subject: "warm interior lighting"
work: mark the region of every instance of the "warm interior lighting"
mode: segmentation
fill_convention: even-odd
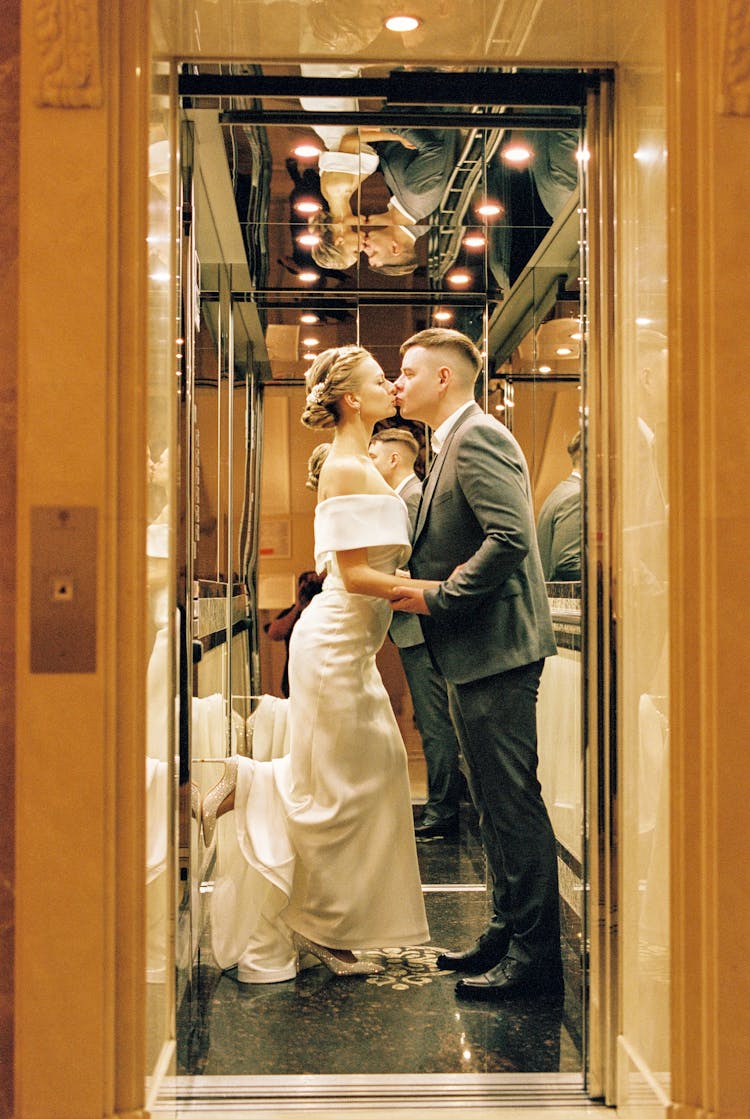
[[[578,330],[570,334],[571,340],[576,341],[581,341],[583,338],[583,333],[579,330]]]
[[[499,216],[503,212],[503,208],[499,203],[489,200],[485,200],[476,207],[476,212],[480,215],[487,218]]]
[[[450,283],[459,286],[464,286],[471,283],[471,275],[467,272],[459,270],[455,270],[447,275],[446,279]]]
[[[300,315],[299,321],[306,324],[311,324],[319,322],[319,316],[311,312],[307,312]]]
[[[556,348],[555,352],[558,356],[563,357],[570,356],[573,352],[572,347],[565,346],[561,346]]]
[[[548,373],[552,372],[552,367],[546,364],[538,366],[538,371],[541,373]]]
[[[529,162],[533,154],[531,150],[527,145],[520,143],[512,143],[503,148],[501,154],[503,160],[516,166]]]
[[[317,355],[311,352],[305,352],[303,355],[303,360],[308,361],[313,361]]]
[[[302,342],[303,346],[309,349],[318,345],[319,345],[319,339],[314,337],[303,338]]]
[[[590,153],[588,149],[584,148],[579,148],[576,153],[576,158],[579,163],[586,163],[590,158]]]
[[[305,215],[311,215],[320,211],[321,207],[319,203],[311,199],[302,199],[295,204],[294,208],[296,212]]]
[[[303,143],[294,148],[293,153],[297,158],[306,159],[316,158],[320,153],[320,148],[316,145],[308,143]]]
[[[299,236],[297,240],[300,245],[311,247],[320,244],[320,236],[314,233],[307,233]]]
[[[486,244],[486,240],[484,236],[480,234],[470,234],[463,238],[462,244],[466,247],[472,249],[477,248],[481,248]]]
[[[421,22],[418,18],[407,15],[394,15],[385,21],[385,28],[394,32],[407,32],[415,30],[419,27]]]
[[[307,271],[302,271],[298,274],[298,278],[301,282],[308,283],[312,283],[319,279],[319,274],[314,271],[311,270]]]
[[[434,320],[440,322],[445,322],[450,321],[453,317],[453,313],[447,310],[436,310],[433,316]]]

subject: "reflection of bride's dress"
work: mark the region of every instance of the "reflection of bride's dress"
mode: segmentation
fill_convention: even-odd
[[[357,495],[331,498],[318,504],[315,520],[316,566],[328,572],[322,592],[313,599],[294,628],[290,646],[289,754],[264,763],[240,757],[234,809],[219,820],[217,877],[212,902],[212,945],[218,965],[225,968],[239,962],[239,979],[252,982],[277,981],[296,974],[289,930],[297,930],[313,941],[332,948],[367,949],[425,942],[428,935],[416,854],[405,748],[374,658],[391,621],[391,608],[384,599],[347,593],[338,572],[335,551],[366,546],[371,567],[391,573],[409,557],[406,505],[396,495]]]

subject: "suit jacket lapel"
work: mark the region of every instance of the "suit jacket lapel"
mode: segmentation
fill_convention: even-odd
[[[447,458],[447,453],[456,433],[466,419],[470,416],[481,412],[481,408],[476,404],[471,408],[467,408],[458,418],[448,433],[438,454],[433,461],[423,484],[423,490],[412,542],[416,542],[424,525],[431,500],[442,470]]]

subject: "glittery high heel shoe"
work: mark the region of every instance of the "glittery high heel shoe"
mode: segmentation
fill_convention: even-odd
[[[238,756],[234,755],[226,758],[224,773],[220,781],[209,790],[203,801],[201,812],[201,820],[204,843],[207,848],[210,844],[213,838],[220,807],[226,799],[235,789],[237,780],[238,762]]]
[[[311,941],[301,933],[294,931],[292,935],[294,945],[300,956],[307,954],[315,957],[336,976],[372,976],[381,974],[386,970],[382,966],[368,961],[358,960],[347,962],[341,960],[330,950]]]

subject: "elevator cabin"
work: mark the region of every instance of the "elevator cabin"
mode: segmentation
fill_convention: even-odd
[[[388,67],[184,64],[175,73],[180,98],[176,165],[169,159],[170,135],[151,124],[152,272],[177,267],[178,383],[154,380],[149,401],[150,507],[149,547],[153,648],[149,670],[148,1058],[153,1108],[206,1105],[334,1106],[354,1097],[388,1106],[416,1099],[467,1106],[518,1099],[563,1102],[603,1096],[611,1073],[615,993],[603,978],[612,961],[611,775],[612,634],[597,621],[606,615],[604,488],[606,363],[605,331],[611,315],[608,164],[612,76],[606,72]],[[220,777],[223,757],[266,750],[283,672],[284,645],[268,639],[268,624],[295,601],[298,574],[313,567],[314,494],[305,486],[308,456],[330,434],[301,426],[305,372],[316,354],[333,345],[363,344],[395,380],[402,340],[433,324],[463,330],[484,354],[476,400],[513,432],[527,455],[537,516],[547,495],[570,472],[569,443],[581,436],[580,576],[547,583],[558,651],[545,665],[538,705],[539,775],[557,840],[566,994],[563,1008],[460,1006],[453,997],[453,977],[434,968],[438,950],[467,946],[486,924],[486,870],[472,805],[463,804],[459,837],[417,845],[432,942],[383,953],[385,979],[347,985],[317,967],[288,982],[250,987],[216,966],[211,951],[210,901],[222,864],[222,830],[205,846],[200,829],[200,799]],[[387,246],[385,270],[365,239],[364,215],[386,215],[395,193],[383,155],[395,136],[409,136],[416,158],[431,161],[417,223]],[[320,153],[339,147],[343,136],[349,151],[380,153],[375,169],[361,176],[348,199],[347,248],[325,258],[320,212],[328,203]],[[387,641],[377,660],[407,747],[415,812],[425,797],[424,761],[397,649]],[[163,202],[173,189],[180,204],[176,249]],[[419,473],[429,465],[429,432],[411,423],[420,444]],[[167,524],[176,525],[176,546],[166,545]],[[176,426],[177,461],[168,466]],[[176,1047],[164,1045],[176,1021]]]

